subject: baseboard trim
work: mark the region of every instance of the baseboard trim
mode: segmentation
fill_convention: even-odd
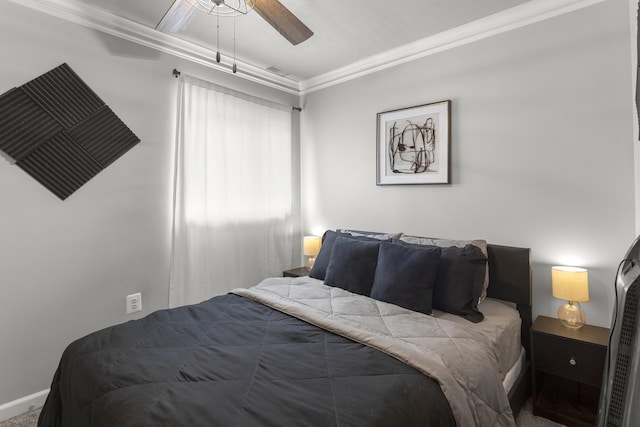
[[[4,404],[0,405],[0,421],[3,421],[29,411],[29,410],[43,406],[46,399],[49,393],[49,389],[47,389],[15,400]]]

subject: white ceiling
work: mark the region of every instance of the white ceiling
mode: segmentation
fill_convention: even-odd
[[[236,56],[238,64],[238,77],[249,79],[296,94],[301,94],[401,63],[592,5],[606,0],[401,0],[392,2],[387,0],[279,0],[315,33],[312,37],[296,46],[292,45],[254,11],[235,19],[236,31]],[[45,12],[91,28],[161,50],[227,72],[231,72],[233,49],[233,18],[220,18],[220,51],[223,59],[220,64],[215,63],[216,42],[216,17],[197,12],[186,31],[180,34],[166,35],[154,29],[174,0],[9,0],[18,4]],[[279,74],[267,71],[271,67],[281,70]]]
[[[529,0],[404,0],[398,1],[375,0],[279,0],[315,33],[311,38],[294,47],[255,12],[236,18],[236,57],[261,68],[275,67],[287,74],[294,80],[304,80],[339,68],[372,55],[395,48],[527,2]],[[156,25],[174,0],[81,0],[85,3],[152,28]],[[184,33],[174,35],[179,38],[216,50],[216,17],[198,12]],[[220,24],[220,51],[227,62],[233,53],[233,18],[222,18]]]

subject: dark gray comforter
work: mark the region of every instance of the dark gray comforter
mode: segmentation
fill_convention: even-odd
[[[446,426],[455,425],[450,407],[437,382],[387,354],[337,335],[238,295],[229,294],[195,305],[156,312],[144,318],[101,330],[76,341],[65,350],[39,421],[40,426],[389,426]]]

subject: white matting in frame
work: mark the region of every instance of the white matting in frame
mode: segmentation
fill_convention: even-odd
[[[377,185],[426,184],[448,184],[450,179],[450,100],[438,102],[385,112],[377,113]]]

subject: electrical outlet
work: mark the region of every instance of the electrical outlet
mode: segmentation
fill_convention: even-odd
[[[126,312],[127,314],[131,314],[142,310],[142,308],[141,293],[137,293],[133,294],[127,295],[126,300]]]

